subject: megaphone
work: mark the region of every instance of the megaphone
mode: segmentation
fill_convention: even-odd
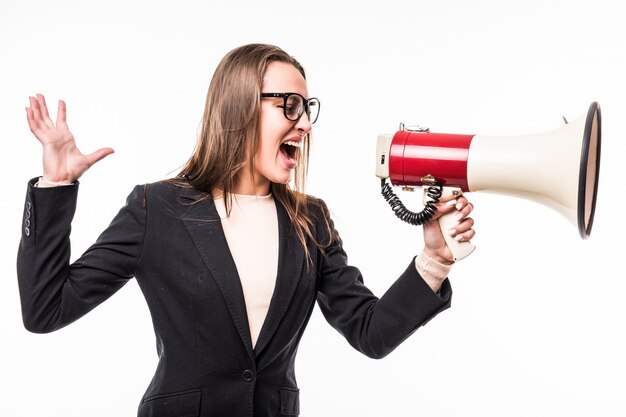
[[[376,175],[381,178],[382,192],[398,217],[412,224],[422,224],[431,219],[436,210],[434,204],[451,200],[467,192],[485,191],[515,195],[542,203],[556,210],[577,226],[581,238],[587,239],[591,232],[595,210],[599,176],[601,140],[601,117],[599,103],[592,102],[586,114],[560,127],[544,133],[514,136],[490,136],[440,133],[431,133],[429,128],[400,126],[400,130],[393,134],[378,135],[376,158]],[[456,223],[453,212],[439,218],[440,227],[455,260],[463,259],[476,248],[471,242],[458,242],[445,232]],[[388,178],[393,186],[411,189],[422,186],[425,206],[424,212],[414,213],[406,209],[387,183]]]

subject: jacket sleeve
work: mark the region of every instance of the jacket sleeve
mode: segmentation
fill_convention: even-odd
[[[407,268],[379,300],[364,284],[361,272],[355,267],[348,264],[347,256],[343,249],[341,240],[335,229],[325,204],[320,202],[323,223],[318,220],[318,234],[323,236],[328,244],[325,251],[320,257],[318,293],[318,303],[327,321],[344,336],[354,348],[372,358],[382,358],[388,354],[421,326],[425,324],[436,315],[450,306],[452,290],[448,279],[445,279],[439,292],[435,294],[416,270],[414,258]]]
[[[32,179],[28,185],[22,227],[22,235],[18,250],[17,265],[18,280],[24,326],[31,332],[44,333],[55,331],[80,318],[108,298],[132,278],[141,252],[146,222],[146,213],[143,188],[138,185],[129,196],[125,205],[95,243],[77,260],[70,265],[70,236],[71,222],[75,213],[78,189],[78,183],[62,187],[38,188],[34,185],[38,179]]]

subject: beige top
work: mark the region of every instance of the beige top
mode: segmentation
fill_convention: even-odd
[[[279,246],[279,235],[276,207],[272,195],[260,196],[241,195],[233,194],[231,214],[227,217],[223,197],[214,198],[217,211],[220,216],[223,230],[241,282],[248,319],[253,348],[256,343],[269,308],[275,285],[277,274]]]

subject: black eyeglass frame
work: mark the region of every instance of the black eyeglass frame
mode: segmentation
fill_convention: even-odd
[[[283,98],[283,106],[278,106],[283,109],[284,117],[289,120],[294,122],[298,121],[306,111],[308,117],[311,124],[315,123],[319,117],[319,115],[321,108],[321,103],[318,98],[314,97],[307,99],[299,93],[291,92],[287,92],[283,93],[261,93],[260,96],[262,98]],[[298,110],[298,116],[294,119],[289,117],[287,113],[287,102],[288,98],[293,95],[299,96],[302,100],[303,105]],[[314,100],[317,104],[318,109],[316,115],[315,120],[311,120],[310,116],[311,114],[310,107],[309,103]]]

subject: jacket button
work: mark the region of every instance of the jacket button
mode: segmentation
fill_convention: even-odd
[[[254,377],[254,373],[250,370],[244,370],[242,374],[242,379],[246,382],[250,382],[252,381]]]
[[[24,229],[26,236],[29,236],[30,235],[30,231],[29,227],[25,227],[25,231]]]
[[[31,209],[31,202],[29,201],[27,201],[26,205],[26,209],[29,210]]]

